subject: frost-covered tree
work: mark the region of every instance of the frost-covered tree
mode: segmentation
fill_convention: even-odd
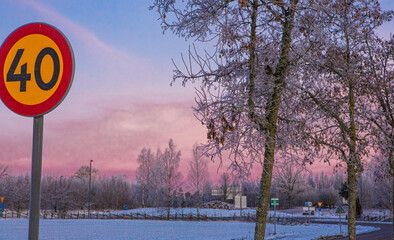
[[[223,201],[226,202],[228,197],[229,197],[229,190],[228,192],[231,183],[230,176],[231,175],[225,172],[220,177],[220,181],[219,179],[220,185],[220,189],[223,195]]]
[[[21,211],[25,209],[28,209],[29,205],[30,193],[30,177],[26,174],[27,175],[11,176],[4,179],[6,184],[5,185],[5,189],[3,190],[5,201],[7,205],[7,208],[12,209],[17,211],[18,218],[20,217]]]
[[[329,189],[333,184],[332,178],[326,174],[322,171],[321,171],[320,175],[318,174],[316,174],[316,177],[320,178],[319,179],[317,182],[317,189],[320,191],[324,191],[325,189]]]
[[[174,143],[172,139],[170,139],[167,147],[164,151],[159,157],[158,161],[160,168],[162,185],[164,188],[167,201],[167,218],[169,221],[170,215],[170,211],[172,199],[173,191],[179,187],[182,176],[181,172],[179,170],[179,164],[181,155],[181,151],[177,151]]]
[[[366,106],[367,119],[371,124],[377,137],[376,148],[379,152],[378,155],[386,159],[387,163],[382,165],[381,167],[389,167],[391,176],[386,176],[386,178],[392,180],[392,188],[394,188],[394,89],[394,38],[392,35],[388,41],[384,41],[373,35],[367,39],[367,54],[363,66],[365,74],[364,82],[368,89],[369,101],[370,104]],[[394,212],[394,203],[393,201],[391,211]],[[394,239],[394,232],[391,238]],[[393,199],[394,195],[390,197]]]
[[[203,192],[203,188],[209,177],[208,166],[208,160],[204,157],[200,147],[195,144],[193,147],[193,158],[189,163],[188,183],[191,189],[196,195],[197,217],[198,219],[199,217],[199,209],[200,205],[201,193]]]
[[[194,1],[154,0],[152,6],[159,14],[164,30],[169,30],[181,37],[196,40],[198,44],[190,49],[188,56],[183,58],[184,68],[176,66],[174,80],[180,80],[185,84],[189,82],[200,82],[200,87],[197,91],[197,105],[195,109],[197,118],[207,127],[208,142],[206,146],[206,154],[220,158],[223,151],[230,154],[231,166],[243,176],[253,164],[263,164],[259,204],[257,208],[255,239],[264,239],[273,167],[278,136],[282,149],[288,144],[284,131],[281,136],[277,130],[286,130],[280,125],[297,122],[288,121],[281,112],[286,112],[292,105],[290,100],[294,95],[289,92],[288,83],[305,51],[309,48],[307,39],[315,24],[314,0],[284,0],[279,1],[247,0],[241,2],[229,0],[209,1],[211,0]],[[202,51],[197,51],[202,46],[198,43],[208,43],[213,48]],[[288,103],[285,108],[281,103],[284,98]]]
[[[247,198],[247,206],[250,207],[256,207],[257,205],[257,201],[259,193],[259,181],[257,180],[247,180],[242,182],[242,190],[243,194],[245,194]]]
[[[390,40],[386,41],[382,40],[373,34],[372,36],[366,39],[367,48],[366,46],[367,55],[365,59],[363,67],[365,76],[364,83],[367,87],[368,95],[370,102],[366,110],[367,119],[371,122],[376,134],[378,138],[377,146],[382,156],[386,157],[392,172],[391,174],[394,176],[394,98],[394,36],[391,36]]]
[[[372,207],[372,203],[374,200],[374,185],[375,185],[373,172],[371,170],[371,164],[368,164],[366,170],[361,174],[359,176],[357,183],[357,190],[361,205],[364,209],[370,208]]]
[[[333,186],[331,186],[319,192],[319,201],[322,202],[330,208],[336,205],[339,199],[338,191],[335,190]]]
[[[42,180],[41,199],[41,209],[45,211],[49,210],[53,210],[56,212],[61,212],[62,214],[66,214],[68,210],[81,206],[76,204],[77,202],[75,196],[74,191],[79,191],[85,186],[79,186],[77,189],[73,188],[75,186],[72,184],[73,178],[65,178],[62,176],[58,177],[50,176],[44,176]]]
[[[305,186],[304,180],[302,174],[304,170],[303,168],[294,164],[288,163],[283,164],[278,164],[275,169],[274,180],[278,191],[286,195],[288,202],[288,208],[292,208],[292,203],[295,197],[296,197],[305,190],[304,184]]]
[[[140,154],[137,159],[138,163],[140,164],[138,170],[136,178],[137,181],[140,185],[142,189],[142,207],[144,208],[149,206],[149,193],[151,192],[153,185],[153,180],[154,176],[153,174],[153,170],[155,166],[155,159],[154,155],[151,151],[151,149],[149,149],[143,148]]]
[[[132,198],[132,186],[128,181],[128,177],[125,175],[118,175],[116,176],[108,177],[104,177],[100,179],[100,180],[96,182],[97,186],[94,204],[97,208],[102,209],[123,209],[126,205],[131,207],[135,204]]]
[[[366,36],[371,35],[377,27],[390,18],[390,13],[386,13],[381,10],[377,0],[337,0],[335,1],[318,1],[319,7],[319,17],[323,20],[315,23],[320,26],[317,31],[311,33],[311,39],[318,42],[304,59],[308,62],[299,74],[300,80],[300,87],[304,92],[303,98],[310,101],[310,105],[303,101],[304,110],[309,112],[310,116],[307,120],[307,124],[312,129],[308,143],[316,150],[325,161],[336,159],[345,164],[347,169],[347,181],[349,189],[349,209],[348,232],[350,239],[355,239],[356,197],[356,174],[363,171],[363,158],[367,153],[370,142],[368,124],[365,120],[364,104],[366,104],[367,90],[363,83],[364,77],[363,62],[366,55],[367,43]]]

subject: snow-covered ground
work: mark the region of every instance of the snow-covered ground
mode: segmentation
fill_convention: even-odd
[[[169,221],[133,220],[60,220],[40,220],[40,239],[73,240],[73,239],[116,240],[137,239],[135,240],[149,239],[178,240],[185,239],[192,240],[196,239],[213,240],[241,240],[253,239],[255,223],[222,221],[207,222]],[[274,226],[268,223],[267,228],[267,239],[303,239],[307,240],[317,238],[321,236],[334,235],[339,234],[339,226],[318,224],[289,226],[277,226],[277,235],[273,236]],[[26,239],[28,234],[28,219],[0,219],[0,240],[13,240]],[[373,227],[357,226],[357,233],[371,232],[378,229]],[[347,232],[346,226],[342,226],[342,231]]]

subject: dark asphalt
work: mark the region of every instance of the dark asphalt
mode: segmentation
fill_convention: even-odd
[[[375,227],[380,228],[380,230],[369,233],[361,234],[356,235],[356,239],[359,240],[391,240],[392,238],[392,224],[376,223],[369,223],[357,222],[356,225],[367,226],[371,226]],[[337,237],[335,238],[328,238],[331,240],[348,240],[348,237]],[[319,223],[337,224],[339,223],[331,222],[321,222]]]

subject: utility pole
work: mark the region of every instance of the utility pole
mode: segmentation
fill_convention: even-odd
[[[90,160],[89,176],[89,182],[88,197],[88,218],[90,218],[90,214],[91,200],[91,174],[92,164],[93,160]]]

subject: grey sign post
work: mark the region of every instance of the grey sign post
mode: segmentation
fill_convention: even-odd
[[[40,203],[41,182],[42,162],[42,157],[43,135],[43,124],[44,116],[34,117],[33,128],[33,146],[32,157],[31,180],[30,203],[29,226],[29,239],[38,239],[39,227]]]
[[[311,223],[311,212],[310,207],[314,206],[313,205],[312,202],[305,202],[305,205],[308,209],[308,223]]]
[[[345,212],[341,205],[339,205],[336,210],[336,213],[340,214],[339,215],[339,222],[340,234],[342,234],[341,223],[341,214],[344,213],[345,213]]]
[[[271,198],[271,206],[274,206],[274,231],[273,235],[276,235],[276,206],[279,206],[279,199],[277,198]]]

